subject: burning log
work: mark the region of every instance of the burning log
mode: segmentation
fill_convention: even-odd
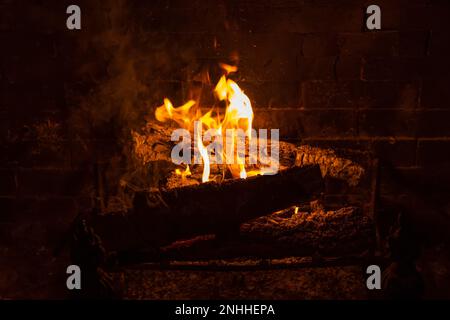
[[[279,159],[280,169],[282,170],[297,166],[319,165],[323,176],[331,177],[346,181],[351,186],[359,185],[358,184],[366,172],[361,165],[343,157],[338,156],[334,150],[308,146],[308,145],[297,146],[291,142],[279,141]],[[201,183],[201,178],[203,170],[203,165],[194,165],[190,167],[192,175],[182,179],[180,174],[175,173],[176,164],[175,166],[170,158],[171,150],[174,144],[170,139],[171,128],[162,126],[158,123],[148,122],[146,126],[143,130],[143,134],[133,133],[135,155],[143,165],[148,165],[153,162],[162,160],[172,172],[168,175],[165,188],[175,188],[188,185],[195,185]],[[211,165],[211,177],[222,177],[223,171],[219,165]],[[270,149],[270,140],[266,143]]]
[[[181,172],[173,171],[167,178],[165,184],[165,188],[170,189],[190,185],[197,185],[201,183],[201,181],[203,170],[203,165],[189,165],[190,174],[187,176],[182,176]],[[295,165],[296,157],[296,147],[294,144],[282,141],[279,141],[279,170],[282,171],[291,168]],[[210,180],[220,182],[227,178],[226,175],[227,174],[226,169],[222,166],[217,164],[210,165],[210,173],[211,171]],[[246,169],[258,171],[260,165],[248,165]],[[248,162],[248,155],[246,155],[246,162]],[[270,148],[270,139],[267,146]],[[246,147],[248,150],[248,142]],[[315,163],[311,163],[312,166]]]
[[[355,163],[350,160],[338,157],[334,151],[330,149],[323,149],[306,145],[297,147],[295,165],[298,166],[316,164],[320,165],[323,176],[328,176],[346,181],[351,186],[357,186],[364,173],[364,169],[360,165]]]
[[[318,166],[307,166],[302,168],[296,167],[283,171],[276,175],[270,176],[259,176],[242,179],[227,180],[221,183],[207,183],[151,193],[136,193],[133,209],[127,213],[113,213],[106,215],[89,217],[90,223],[96,234],[100,236],[103,244],[107,250],[118,251],[125,251],[166,245],[176,240],[185,239],[204,234],[223,234],[234,230],[238,232],[240,223],[262,216],[317,197],[323,191],[323,180]]]
[[[200,259],[204,260],[243,257],[278,258],[297,256],[350,255],[354,256],[367,254],[368,248],[373,248],[374,238],[373,222],[358,207],[345,207],[338,210],[327,210],[321,205],[313,206],[318,201],[314,201],[311,206],[294,206],[269,215],[257,218],[241,224],[239,237],[225,241],[219,241],[212,235],[201,236],[188,240],[178,241],[168,246],[162,248],[158,256],[147,255],[142,257],[142,261],[160,260],[175,261]]]
[[[170,156],[173,145],[172,141],[170,139],[173,128],[168,126],[163,126],[157,123],[149,121],[141,130],[141,132],[136,131],[132,131],[132,137],[134,145],[134,155],[144,166],[153,161],[164,161],[171,162]]]

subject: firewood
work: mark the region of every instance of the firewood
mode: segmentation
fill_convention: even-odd
[[[309,146],[307,145],[296,146],[295,144],[283,141],[279,141],[279,157],[280,171],[295,166],[319,165],[322,172],[323,177],[330,177],[340,179],[345,181],[351,186],[357,186],[365,172],[364,168],[359,164],[345,158],[338,156],[334,150]],[[170,140],[171,132],[176,128],[150,121],[141,130],[132,132],[134,156],[135,160],[144,166],[156,161],[165,161],[168,167],[175,168],[171,160],[170,156],[172,148],[176,143]],[[203,165],[191,165],[192,176],[183,178],[173,172],[166,179],[166,188],[175,188],[180,186],[195,185],[200,183],[203,169]],[[222,181],[224,178],[224,166],[218,165],[211,165],[211,180]],[[270,150],[271,139],[266,142],[268,150]],[[249,148],[247,140],[246,145],[246,151]],[[180,166],[180,171],[185,169]],[[256,169],[256,167],[250,169]]]
[[[193,186],[189,186],[158,192],[136,194],[133,209],[126,213],[112,213],[105,215],[90,217],[90,224],[102,240],[104,246],[114,251],[129,250],[147,247],[156,247],[168,244],[179,239],[187,239],[197,235],[213,233],[217,234],[226,233],[235,228],[239,228],[240,223],[283,209],[295,204],[316,198],[323,190],[323,180],[318,166],[307,166],[300,168],[296,167],[281,172],[272,176],[259,176],[242,179],[227,180],[221,183],[211,182]]]
[[[295,164],[297,166],[316,164],[320,165],[323,176],[328,176],[346,181],[351,186],[356,186],[359,182],[364,174],[364,169],[360,165],[353,162],[351,160],[340,157],[332,150],[313,147],[306,145],[302,145],[297,148],[297,152]]]
[[[133,143],[133,155],[137,161],[141,162],[142,165],[146,165],[153,161],[164,161],[171,162],[170,154],[173,144],[170,138],[173,128],[153,122],[149,122],[139,131],[133,131],[131,132]]]
[[[373,222],[357,207],[345,207],[338,210],[327,210],[313,203],[309,208],[294,206],[269,215],[257,218],[241,224],[239,237],[228,241],[220,241],[212,235],[198,237],[188,240],[178,241],[168,246],[162,248],[158,256],[146,256],[146,261],[162,259],[169,261],[180,260],[212,259],[246,257],[273,258],[278,257],[322,255],[320,256],[337,255],[355,255],[366,254],[369,248],[373,248],[374,242]]]

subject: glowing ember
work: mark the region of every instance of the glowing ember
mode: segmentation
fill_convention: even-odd
[[[176,169],[175,172],[176,174],[181,176],[183,180],[186,178],[186,177],[191,175],[191,171],[190,170],[189,165],[187,165],[185,171],[182,172],[180,169]]]

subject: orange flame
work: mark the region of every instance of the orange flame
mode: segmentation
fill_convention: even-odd
[[[182,172],[180,169],[176,169],[175,172],[176,174],[181,176],[183,181],[184,180],[185,180],[187,176],[190,176],[191,175],[191,171],[190,170],[189,165],[187,165],[185,171]]]
[[[192,131],[194,122],[201,123],[200,128],[196,128],[197,136],[197,148],[202,158],[203,164],[203,169],[202,182],[209,182],[210,168],[210,160],[207,148],[204,144],[201,135],[203,125],[207,129],[216,129],[219,134],[226,132],[226,130],[231,129],[233,133],[233,148],[237,143],[237,130],[243,130],[246,138],[251,139],[252,124],[254,115],[250,100],[240,88],[238,84],[224,75],[220,79],[215,87],[214,91],[219,100],[226,102],[226,110],[223,118],[218,114],[216,119],[212,115],[212,110],[202,115],[199,107],[195,111],[191,109],[196,103],[193,99],[179,107],[174,108],[170,100],[165,97],[164,104],[156,109],[155,116],[158,121],[164,122],[170,119],[178,123],[181,127]],[[247,178],[247,173],[245,167],[245,160],[238,155],[233,153],[233,161],[228,161],[228,167],[233,177]],[[224,64],[219,64],[227,74],[237,72],[237,67]],[[252,171],[251,176],[259,173],[256,171]],[[225,159],[226,155],[222,153],[222,158]]]

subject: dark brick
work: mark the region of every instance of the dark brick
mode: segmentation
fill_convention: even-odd
[[[230,51],[234,49],[240,57],[245,60],[261,60],[261,64],[267,64],[267,60],[272,60],[275,62],[281,62],[284,60],[295,60],[300,55],[302,48],[303,38],[301,34],[287,32],[281,33],[255,33],[234,32],[229,36],[225,34],[227,36],[226,40],[234,45],[234,48],[230,48]]]
[[[381,167],[381,173],[380,180],[382,184],[381,189],[385,194],[398,194],[407,191],[414,191],[420,194],[428,193],[435,194],[437,191],[447,193],[450,191],[450,166],[446,165],[431,165],[433,166],[419,167],[401,167],[397,168],[387,167]],[[447,202],[448,197],[445,197]]]
[[[21,154],[21,158],[17,159],[20,166],[26,168],[55,168],[66,169],[70,167],[70,159],[71,153],[69,141],[65,140],[61,141],[52,141],[56,144],[48,145],[48,141],[44,144],[35,141],[27,143],[23,154]]]
[[[135,11],[137,16],[134,17],[138,19],[139,25],[145,30],[149,32],[195,32],[202,33],[224,31],[225,27],[224,22],[226,13],[223,6],[203,6],[192,8],[176,8],[154,6],[141,6]]]
[[[145,33],[145,41],[136,45],[135,52],[148,51],[149,55],[155,55],[160,56],[160,64],[166,63],[165,58],[167,57],[162,56],[162,52],[169,56],[177,56],[178,61],[171,61],[172,65],[179,63],[179,60],[185,60],[189,63],[189,60],[200,59],[226,58],[232,45],[235,45],[234,38],[223,33],[216,34],[212,33],[174,32],[170,33],[164,32],[154,32],[150,31]],[[140,63],[149,63],[148,59],[138,59]]]
[[[344,180],[331,178],[326,178],[325,181],[325,187],[324,192],[327,194],[345,194],[354,193],[351,187]]]
[[[71,141],[70,147],[71,151],[70,167],[75,170],[81,169],[82,171],[88,168],[92,168],[93,163],[97,162],[102,163],[109,163],[119,155],[122,153],[121,148],[123,147],[120,142],[112,138],[87,139]]]
[[[77,213],[77,209],[78,207],[74,198],[68,197],[50,197],[41,199],[36,203],[35,210],[35,214],[41,219],[45,220],[47,219],[52,221],[57,224],[60,222],[70,223],[73,219]]]
[[[256,59],[252,60],[242,59],[240,65],[239,74],[241,78],[250,81],[290,81],[295,82],[300,80],[300,76],[296,59],[282,58],[276,58],[272,57],[267,59]]]
[[[307,81],[302,83],[302,104],[306,109],[323,108],[335,108],[356,107],[358,106],[359,96],[361,89],[360,81]]]
[[[68,167],[70,158],[70,151],[68,142],[65,136],[65,124],[45,117],[41,120],[37,121],[40,117],[36,116],[32,119],[27,119],[27,115],[20,113],[20,110],[16,110],[8,114],[9,119],[0,119],[0,124],[6,123],[2,127],[3,131],[2,140],[0,144],[0,165],[4,167],[14,167],[18,166],[27,167]]]
[[[62,72],[62,65],[50,57],[44,58],[39,61],[36,61],[27,57],[11,56],[3,60],[2,66],[4,77],[8,83],[13,84],[24,84],[22,83],[37,85],[41,83],[50,84],[56,86],[62,82],[64,78]]]
[[[337,40],[337,34],[322,33],[320,34],[310,34],[305,36],[303,42],[302,52],[303,56],[308,57],[315,57],[334,56],[338,56],[339,52]]]
[[[399,30],[401,18],[404,13],[403,9],[406,3],[401,3],[402,1],[379,0],[375,2],[371,1],[362,1],[365,3],[360,5],[366,8],[371,4],[375,4],[379,6],[381,10],[381,30]],[[373,32],[372,30],[368,32]]]
[[[211,3],[205,3],[200,0],[185,1],[183,0],[160,0],[161,5],[165,5],[171,8],[195,8],[201,6],[209,6],[207,7],[214,5]]]
[[[4,143],[4,144],[0,146],[1,155],[0,160],[0,164],[4,167],[10,168],[12,167],[16,167],[20,165],[27,167],[33,164],[32,146],[35,144],[31,142],[24,142],[20,140],[12,142]]]
[[[31,83],[25,84],[24,83],[6,84],[0,96],[2,107],[10,113],[20,112],[23,117],[23,113],[27,113],[29,115],[49,113],[55,113],[64,110],[65,106],[63,82],[61,80],[58,84],[54,83],[53,85]]]
[[[15,198],[9,197],[2,197],[4,196],[0,197],[0,223],[11,222],[13,221],[14,214],[14,210]]]
[[[442,78],[440,79],[428,79],[424,80],[422,89],[421,100],[421,106],[427,108],[450,108],[450,78]]]
[[[19,13],[19,8],[14,9],[14,6],[2,3],[1,5],[0,3],[0,31],[12,31],[17,24],[15,20]]]
[[[425,30],[426,31],[404,31],[400,32],[399,51],[399,56],[410,57],[424,57],[427,53],[427,48],[430,36],[430,32]]]
[[[39,221],[43,223],[44,227],[43,234],[43,241],[47,244],[53,246],[57,246],[61,240],[65,237],[73,222],[78,212],[78,207],[73,198],[50,197],[39,201],[36,206],[34,214],[39,217]]]
[[[0,113],[0,148],[5,148],[7,143],[15,142],[17,139],[16,134],[13,133],[13,130],[16,123],[15,123],[14,119],[11,119],[9,114],[5,113]],[[5,154],[1,153],[0,154],[0,159],[5,157]]]
[[[426,110],[417,112],[418,124],[418,137],[450,137],[450,110]]]
[[[443,3],[439,4],[434,1],[420,0],[397,1],[387,0],[379,0],[375,3],[380,6],[382,15],[382,30],[419,31],[433,29],[441,29],[446,27],[450,14],[448,6]],[[365,5],[374,4],[373,2],[365,1]]]
[[[299,35],[290,33],[278,34],[268,33],[270,34],[241,34],[237,36],[238,40],[237,48],[234,48],[237,52],[241,61],[239,63],[239,72],[242,80],[253,81],[298,81],[299,77],[297,64],[297,60],[301,50],[301,38]]]
[[[450,60],[446,57],[441,56],[439,57],[428,57],[423,63],[424,65],[423,76],[426,80],[431,79],[450,78]]]
[[[411,200],[410,190],[405,190],[413,185],[406,184],[412,176],[419,168],[415,167],[405,168],[394,168],[385,166],[381,166],[380,170],[379,179],[379,191],[384,200],[394,201],[395,202],[399,200],[395,198],[400,198],[400,201],[405,201],[410,204]]]
[[[413,109],[418,105],[419,86],[419,82],[408,82],[364,81],[310,81],[302,83],[302,99],[304,108],[371,108],[375,107],[384,108],[400,108]]]
[[[353,56],[339,56],[335,61],[335,77],[339,80],[360,80],[362,71],[362,61],[361,57]]]
[[[301,120],[301,110],[285,109],[259,109],[255,115],[253,124],[255,128],[275,129],[279,129],[280,137],[287,138],[298,138],[300,135],[299,124]]]
[[[22,58],[28,59],[31,52],[33,55],[33,62],[38,63],[41,61],[46,61],[50,59],[56,61],[58,57],[57,42],[57,37],[53,34],[45,34],[37,32],[39,30],[30,30],[26,31],[17,31],[13,33],[9,32],[0,33],[0,42],[8,45],[4,46],[0,54],[1,58],[12,57]]]
[[[423,60],[417,58],[395,57],[377,58],[379,57],[369,57],[364,59],[362,77],[363,80],[418,80],[423,76],[425,68],[425,64]]]
[[[311,33],[328,32],[333,29],[336,32],[349,32],[361,30],[364,12],[363,7],[331,2],[320,5],[316,5],[306,2],[296,6],[287,8],[281,7],[269,8],[271,7],[263,7],[246,4],[239,4],[238,24],[240,30],[252,32],[288,32]]]
[[[415,109],[418,105],[419,100],[420,82],[416,81],[401,82],[390,82],[386,81],[374,82],[367,81],[369,82],[362,82],[363,88],[361,105],[364,107],[392,108]]]
[[[85,186],[93,183],[93,177],[88,174],[90,173],[77,170],[66,170],[44,169],[26,169],[19,171],[18,181],[19,185],[19,194],[23,196],[36,196],[55,195],[68,196],[80,194]]]
[[[361,137],[370,136],[399,137],[411,137],[415,136],[417,129],[417,119],[413,110],[390,110],[384,109],[382,110],[361,110],[359,113],[359,133]]]
[[[113,137],[109,139],[96,139],[90,141],[90,147],[93,147],[93,150],[95,150],[95,155],[99,162],[104,163],[111,163],[117,156],[121,154],[121,150],[122,146],[118,138],[114,139]],[[92,155],[92,150],[91,153]]]
[[[299,62],[299,75],[301,80],[331,80],[335,79],[335,71],[336,57],[320,57],[310,58],[302,57]]]
[[[149,105],[154,107],[162,105],[164,98],[169,98],[175,106],[180,106],[186,102],[187,95],[183,90],[184,86],[191,84],[185,83],[179,81],[172,81],[156,80],[148,83],[149,88],[152,93],[148,100],[147,100]]]
[[[414,139],[378,139],[372,141],[372,149],[377,157],[385,162],[389,163],[395,166],[400,166],[405,167],[410,166],[414,166],[416,163],[417,141]]]
[[[450,18],[450,9],[447,4],[436,4],[432,5],[426,4],[424,5],[419,4],[415,5],[407,5],[402,8],[402,14],[399,18],[398,22],[399,26],[402,30],[442,30],[448,27],[448,22]]]
[[[92,152],[89,151],[93,148],[91,142],[78,139],[72,141],[70,146],[71,150],[70,165],[72,169],[84,168],[88,166],[91,166],[93,162],[92,157]]]
[[[332,137],[352,136],[356,134],[356,116],[354,112],[349,110],[324,110],[322,111],[305,111],[303,115],[300,128],[302,129],[303,133],[300,137],[327,137],[334,136]]]
[[[239,84],[241,88],[250,99],[253,107],[260,108],[291,108],[300,107],[300,93],[301,89],[298,82],[259,82],[255,83],[251,82],[240,82]]]
[[[379,32],[340,34],[338,38],[339,47],[341,55],[360,56],[394,56],[399,54],[399,36],[398,32],[384,31]]]
[[[16,175],[14,171],[6,169],[0,169],[0,196],[9,196],[14,194],[16,190]]]
[[[447,59],[450,54],[450,53],[449,33],[448,31],[440,30],[435,30],[431,32],[430,41],[430,45],[429,52],[431,56],[443,56]]]
[[[47,197],[40,198],[30,197],[23,198],[7,197],[0,197],[0,222],[9,222],[34,221],[37,219],[41,222],[58,225],[64,222],[67,224],[73,221],[78,208],[74,199],[69,197],[52,197],[47,198]]]
[[[38,3],[34,3],[30,5],[26,5],[22,11],[22,16],[27,22],[27,29],[32,30],[38,30],[41,32],[51,33],[61,31],[61,26],[65,26],[65,24],[67,17],[65,14],[61,15],[61,12],[65,13],[68,4],[61,1],[62,2]]]
[[[279,110],[272,109],[259,111],[255,118],[255,128],[267,128],[280,129],[280,137],[291,139],[302,139],[310,137],[348,137],[355,134],[356,120],[354,112],[350,110],[313,110],[315,111],[283,109]]]
[[[43,3],[35,3],[25,2],[23,3],[17,2],[13,4],[5,4],[1,6],[0,26],[0,30],[31,31],[38,30],[43,33],[53,33],[61,29],[61,25],[65,27],[65,18],[66,20],[65,10],[68,4],[64,7],[64,1],[59,2]]]
[[[450,165],[450,140],[429,139],[419,139],[418,148],[418,163],[420,166],[437,165]]]
[[[26,220],[33,220],[33,213],[36,213],[36,211],[38,200],[35,198],[28,198],[6,197],[0,197],[0,209],[1,207],[0,216],[0,222],[16,222]]]

